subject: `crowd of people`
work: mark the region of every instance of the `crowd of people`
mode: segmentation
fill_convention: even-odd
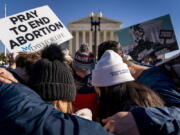
[[[60,45],[52,44],[38,52],[32,53],[20,52],[14,59],[9,68],[0,68],[0,134],[5,135],[72,135],[107,135],[113,134],[122,135],[180,135],[180,95],[179,86],[173,80],[165,68],[152,66],[144,66],[134,61],[128,56],[124,54],[119,43],[115,41],[105,41],[98,46],[98,56],[97,61],[87,44],[82,44],[73,57],[68,55],[68,50],[63,50]]]

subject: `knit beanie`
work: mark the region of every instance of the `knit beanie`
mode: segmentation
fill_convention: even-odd
[[[42,55],[43,58],[34,64],[33,68],[32,73],[30,76],[30,85],[44,100],[49,101],[58,100],[73,101],[75,98],[76,94],[76,90],[74,80],[72,74],[69,70],[66,64],[63,63],[64,57],[62,52],[61,49],[56,46],[49,46],[43,50]],[[53,52],[54,48],[56,51]],[[51,54],[47,53],[50,52],[51,52]],[[59,56],[57,54],[58,52]]]
[[[94,55],[90,52],[89,51],[88,45],[87,44],[83,44],[79,47],[81,48],[75,53],[74,60],[72,64],[72,65],[75,70],[78,69],[83,69],[92,70],[94,67],[95,62],[94,61]]]
[[[115,52],[111,50],[107,50],[102,56],[100,60],[99,60],[95,66],[95,68],[92,72],[92,85],[98,87],[102,87],[111,86],[122,83],[130,81],[133,81],[134,79],[130,73],[129,69],[128,68],[127,64],[125,64],[122,60],[121,56],[116,53]]]

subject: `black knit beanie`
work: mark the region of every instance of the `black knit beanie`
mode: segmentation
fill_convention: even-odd
[[[71,72],[68,68],[66,64],[63,63],[63,58],[58,58],[56,53],[58,53],[57,48],[58,50],[57,46],[54,45],[54,47],[52,46],[45,48],[45,53],[42,52],[43,58],[34,64],[33,68],[32,73],[30,76],[29,83],[30,85],[44,100],[49,101],[58,100],[73,101],[75,98],[76,94],[76,90],[73,77]],[[58,56],[63,57],[62,52],[63,51],[59,50],[60,55]],[[56,52],[53,52],[54,48],[56,48]],[[45,54],[51,55],[49,56],[43,56]],[[51,54],[47,53],[48,51],[52,53]]]

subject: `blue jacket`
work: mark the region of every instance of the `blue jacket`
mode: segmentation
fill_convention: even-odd
[[[176,86],[172,79],[165,73],[168,71],[162,68],[156,67],[152,67],[147,70],[143,71],[141,75],[138,77],[137,82],[138,82],[150,87],[153,90],[165,101],[167,107],[168,106],[180,106],[180,93],[177,91]]]
[[[76,116],[62,113],[54,109],[53,109],[52,105],[46,103],[40,98],[41,97],[29,88],[23,85],[17,83],[11,84],[6,84],[0,83],[0,135],[93,135],[91,134],[98,135],[109,135],[101,126],[100,124],[80,118]]]
[[[150,87],[152,89],[158,94],[159,94],[161,98],[165,101],[166,105],[166,107],[152,107],[148,108],[138,107],[135,108],[131,111],[134,117],[141,135],[180,135],[180,94],[176,89],[176,87],[173,81],[166,75],[166,71],[164,69],[157,67],[152,67],[151,69],[145,70],[137,80],[137,82],[138,82]]]

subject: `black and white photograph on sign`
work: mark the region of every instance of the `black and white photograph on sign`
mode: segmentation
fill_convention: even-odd
[[[129,55],[133,58],[132,59],[143,64],[152,65],[154,65],[164,60],[165,54],[167,53],[178,49],[178,45],[176,39],[175,34],[170,17],[170,15],[166,15],[155,19],[134,25],[124,29],[122,29],[117,32],[120,43],[125,54]]]

